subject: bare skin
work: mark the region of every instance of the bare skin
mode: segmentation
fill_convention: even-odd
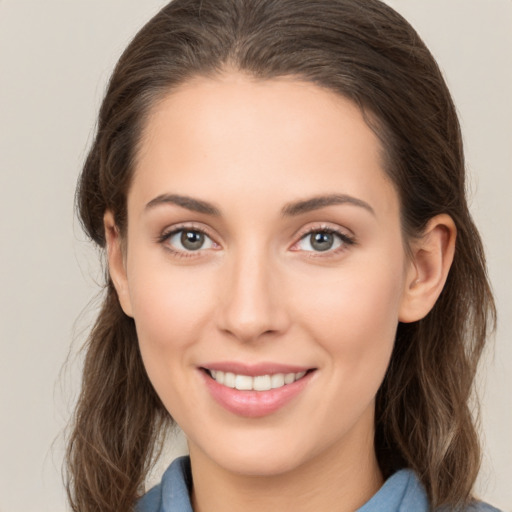
[[[371,498],[384,482],[376,461],[373,446],[373,428],[364,435],[360,431],[355,435],[361,439],[347,438],[347,446],[324,453],[307,463],[284,474],[257,477],[240,474],[226,474],[222,468],[197,451],[197,447],[192,446],[191,455],[194,460],[203,460],[193,468],[193,478],[196,483],[192,498],[194,512],[252,510],[298,510],[302,512],[314,512],[319,510],[354,511]]]
[[[185,432],[189,444],[194,482],[192,501],[195,512],[356,510],[383,485],[373,446],[375,397],[390,359],[398,322],[416,321],[428,313],[442,290],[453,256],[456,232],[452,220],[443,214],[431,220],[423,236],[411,245],[411,258],[405,252],[400,223],[400,207],[396,190],[382,168],[380,143],[352,102],[315,86],[289,78],[261,82],[231,71],[215,79],[198,78],[185,84],[155,106],[147,124],[128,200],[128,238],[122,241],[110,211],[105,216],[110,271],[124,311],[135,319],[142,356],[149,376],[165,406]],[[291,398],[273,405],[274,394],[254,391],[255,403],[245,404],[245,394],[215,380],[215,370],[234,367],[263,378],[277,365],[308,371]]]

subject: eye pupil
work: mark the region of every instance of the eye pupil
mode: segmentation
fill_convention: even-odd
[[[188,250],[198,250],[203,246],[204,242],[205,234],[195,231],[183,231],[181,235],[181,245]]]
[[[311,244],[312,248],[318,251],[324,251],[328,250],[333,247],[334,241],[334,237],[332,233],[326,232],[318,232],[311,235]]]

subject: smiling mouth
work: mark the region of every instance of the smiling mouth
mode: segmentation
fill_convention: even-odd
[[[249,418],[259,418],[273,414],[294,400],[300,400],[300,397],[311,384],[317,369],[298,366],[285,365],[274,363],[264,363],[249,365],[242,364],[235,362],[218,362],[197,367],[201,372],[207,389],[215,401],[226,410],[238,416]]]
[[[281,388],[300,380],[314,370],[310,370],[293,373],[280,373],[252,376],[217,370],[213,370],[204,368],[204,370],[210,377],[218,383],[229,388],[244,391],[267,391]]]

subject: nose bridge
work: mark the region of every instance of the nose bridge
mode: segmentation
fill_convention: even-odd
[[[230,333],[242,341],[250,341],[258,339],[262,334],[277,333],[283,331],[286,325],[286,317],[284,305],[279,296],[279,276],[276,264],[268,250],[259,246],[255,243],[251,243],[232,254],[225,277],[219,327],[224,331]]]

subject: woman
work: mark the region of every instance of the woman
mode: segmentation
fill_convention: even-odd
[[[69,492],[73,510],[280,510],[426,510],[443,506],[456,510],[494,510],[471,495],[481,456],[469,404],[477,363],[495,316],[481,243],[466,205],[461,135],[453,103],[435,61],[409,24],[381,1],[331,0],[174,0],[152,19],[131,42],[115,69],[100,112],[97,134],[84,167],[77,195],[81,219],[88,234],[107,253],[109,268],[105,301],[89,340],[82,390],[68,451]],[[184,429],[191,457],[174,461],[159,485],[143,497],[144,478],[172,422]]]

